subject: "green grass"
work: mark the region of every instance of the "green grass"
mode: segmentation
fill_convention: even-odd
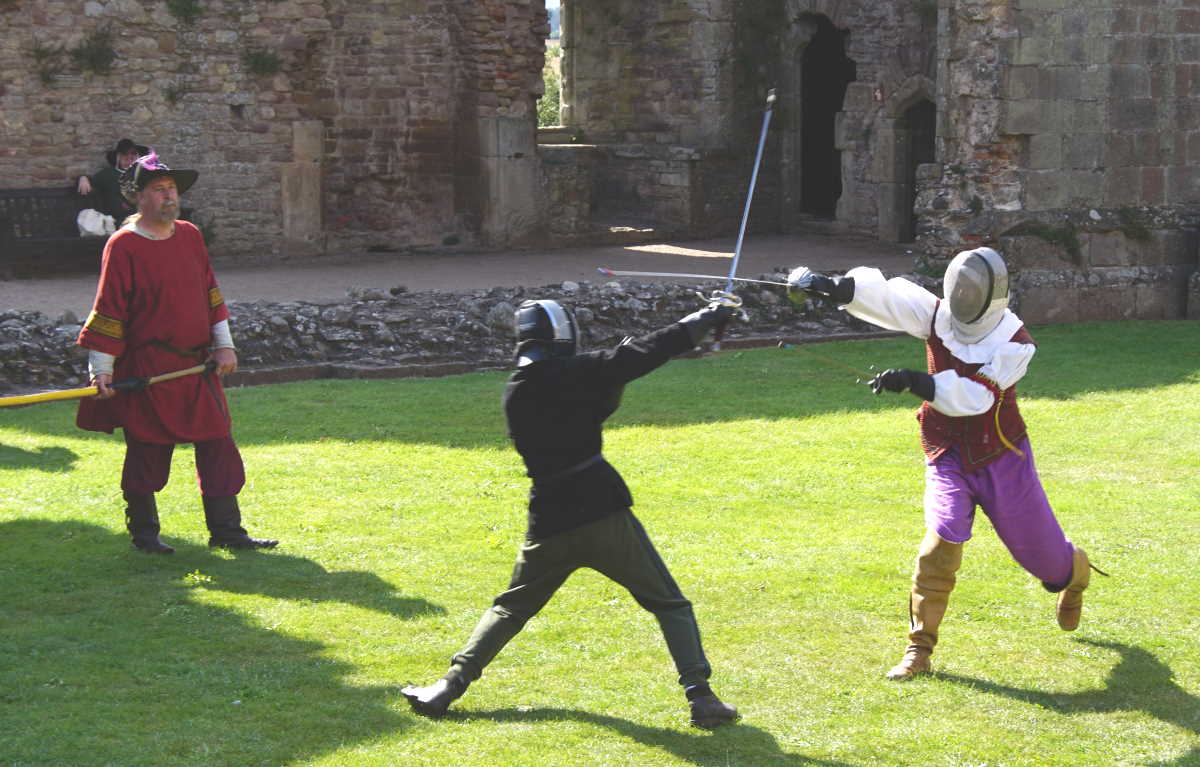
[[[744,711],[742,723],[710,733],[692,729],[656,624],[622,590],[591,571],[577,573],[441,722],[414,717],[397,691],[403,683],[435,680],[508,577],[524,525],[525,478],[506,437],[498,404],[505,376],[493,373],[429,380],[311,382],[231,391],[236,435],[249,468],[243,506],[249,531],[283,540],[269,553],[209,552],[188,447],[178,450],[173,480],[159,497],[165,539],[179,549],[171,558],[131,552],[120,512],[121,438],[76,431],[70,402],[0,411],[0,765],[21,765],[991,765],[1200,765],[1200,524],[1200,444],[1200,326],[1193,322],[1074,325],[1034,329],[1041,349],[1022,387],[1022,404],[1044,483],[1064,528],[1112,578],[1093,577],[1080,630],[1066,635],[1054,625],[1052,596],[1012,561],[980,514],[935,655],[939,674],[904,684],[882,678],[904,647],[908,580],[921,531],[922,470],[911,396],[877,396],[816,354],[859,368],[921,365],[923,348],[912,338],[831,344],[795,351],[765,349],[676,361],[630,386],[607,432],[606,452],[633,488],[639,516],[698,613],[718,693]]]

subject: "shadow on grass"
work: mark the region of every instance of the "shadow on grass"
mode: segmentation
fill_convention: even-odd
[[[1140,711],[1188,732],[1200,734],[1195,713],[1200,710],[1200,698],[1181,688],[1175,681],[1171,669],[1149,652],[1141,648],[1114,642],[1076,639],[1080,643],[1117,652],[1121,658],[1110,672],[1103,688],[1074,693],[1057,693],[1019,688],[970,677],[938,672],[937,678],[968,686],[981,691],[1033,704],[1068,715]],[[1200,746],[1194,748],[1174,760],[1155,762],[1153,767],[1193,767],[1200,764]]]
[[[331,573],[301,558],[267,552],[229,558],[196,546],[183,546],[173,557],[149,556],[132,551],[125,536],[87,523],[28,519],[0,524],[0,752],[9,764],[229,765],[302,763],[353,744],[405,731],[412,719],[397,710],[391,686],[366,687],[345,682],[357,669],[334,655],[325,643],[301,638],[319,604],[299,613],[261,604],[252,615],[205,600],[202,592],[217,590],[320,602],[347,602],[406,618],[441,609],[420,599],[396,597],[391,586],[369,573]],[[212,578],[211,583],[188,575],[196,571]]]
[[[364,571],[330,571],[308,559],[287,554],[277,549],[269,552],[232,551],[232,560],[213,556],[207,547],[172,542],[183,565],[179,569],[184,576],[196,558],[203,560],[203,573],[214,580],[207,588],[238,594],[255,594],[272,598],[319,603],[341,603],[390,615],[405,620],[427,615],[443,615],[446,609],[422,598],[399,595],[393,586],[372,572]]]
[[[34,451],[30,451],[0,443],[0,467],[15,469],[34,469],[50,473],[57,473],[70,471],[79,457],[73,451],[62,447],[41,447]]]
[[[493,710],[451,711],[446,714],[447,719],[484,719],[500,723],[575,722],[609,729],[621,736],[667,752],[677,758],[699,765],[761,764],[824,767],[850,767],[849,763],[807,757],[782,751],[776,739],[769,733],[741,722],[708,732],[699,729],[689,732],[643,725],[622,718],[563,708],[536,708],[528,710],[507,708]],[[687,710],[681,702],[681,718]]]

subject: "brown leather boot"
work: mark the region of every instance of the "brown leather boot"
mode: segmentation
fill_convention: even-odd
[[[124,496],[127,506],[125,511],[126,527],[132,538],[132,544],[134,548],[145,553],[158,554],[172,554],[176,550],[159,539],[160,526],[154,494],[138,494],[125,492]]]
[[[1078,627],[1081,617],[1083,599],[1082,592],[1088,587],[1090,579],[1090,563],[1084,550],[1072,544],[1073,548],[1072,574],[1071,579],[1066,588],[1059,593],[1056,612],[1057,622],[1061,629],[1065,631],[1073,631]]]
[[[956,582],[956,572],[961,564],[963,544],[945,541],[932,531],[928,531],[919,548],[910,596],[910,622],[909,643],[900,662],[886,673],[887,679],[904,680],[933,669],[929,659],[938,640],[938,628],[947,608],[949,596]]]

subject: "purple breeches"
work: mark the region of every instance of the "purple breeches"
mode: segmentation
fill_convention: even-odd
[[[1072,574],[1073,545],[1066,538],[1049,504],[1035,467],[1029,441],[1026,437],[1017,446],[1025,456],[1009,451],[991,463],[972,472],[964,472],[956,449],[952,448],[927,466],[924,508],[926,526],[945,540],[954,543],[963,543],[971,538],[976,506],[980,507],[1015,560],[1030,573],[1047,584],[1066,585]]]

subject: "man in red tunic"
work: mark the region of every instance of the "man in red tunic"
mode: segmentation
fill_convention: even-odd
[[[106,242],[95,304],[76,342],[89,350],[89,374],[98,396],[81,401],[76,422],[81,429],[109,432],[122,427],[127,448],[121,482],[126,505],[126,524],[136,550],[167,555],[175,550],[161,541],[155,494],[166,485],[175,444],[194,443],[196,469],[212,548],[273,548],[278,541],[251,538],[241,526],[237,496],[245,481],[243,461],[230,433],[231,417],[219,377],[237,370],[237,359],[228,324],[229,312],[218,287],[202,237],[195,225],[178,219],[180,197],[198,178],[194,170],[171,170],[152,152],[136,160],[121,176],[121,192],[139,210]],[[117,394],[110,386],[114,380],[151,376],[186,368],[211,359],[217,373],[186,376],[160,382],[136,392]]]

